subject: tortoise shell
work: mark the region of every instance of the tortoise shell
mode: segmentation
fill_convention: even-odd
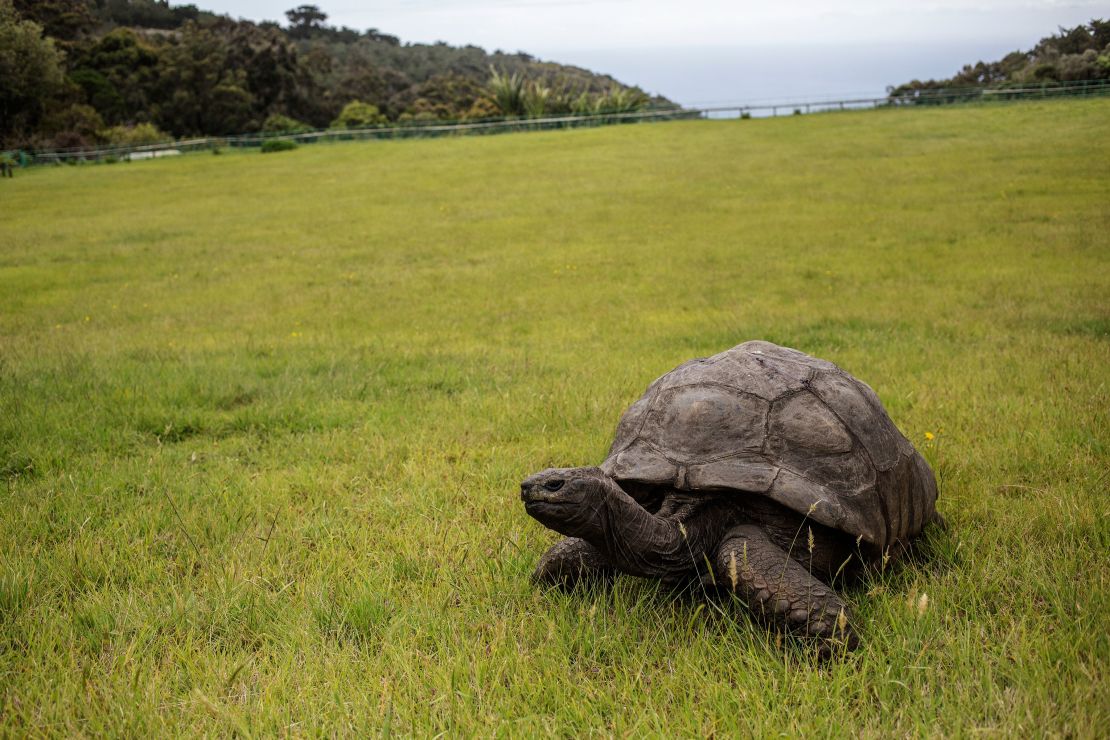
[[[883,548],[914,538],[935,515],[936,485],[932,470],[890,419],[874,391],[832,363],[764,341],[750,341],[711,357],[687,362],[656,380],[620,419],[614,442],[600,469],[615,479],[688,491],[726,491],[762,495],[812,519]]]

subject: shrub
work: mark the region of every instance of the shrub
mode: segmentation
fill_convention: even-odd
[[[468,111],[464,114],[464,118],[470,120],[481,120],[496,117],[500,115],[500,110],[494,101],[487,97],[479,97],[474,102]]]
[[[173,137],[158,129],[155,125],[148,123],[141,123],[133,126],[116,126],[99,131],[99,136],[109,144],[115,146],[138,146],[154,144],[172,141]]]
[[[314,129],[308,124],[285,115],[275,113],[268,116],[263,123],[261,131],[268,134],[290,134],[310,132]]]
[[[525,79],[516,73],[510,75],[498,71],[490,66],[491,76],[488,86],[490,91],[490,96],[503,116],[518,116],[525,114]]]
[[[268,153],[293,150],[297,148],[297,143],[284,139],[268,139],[261,144],[261,153]]]
[[[552,98],[552,91],[550,88],[533,81],[525,89],[523,100],[523,105],[525,114],[530,117],[542,117],[549,109],[549,104]]]
[[[337,118],[331,123],[330,128],[337,129],[355,129],[386,124],[388,120],[379,110],[377,106],[356,100],[349,103],[344,107]]]
[[[54,133],[46,143],[51,148],[84,147],[93,145],[98,138],[98,132],[105,127],[104,121],[96,110],[89,105],[75,104],[54,111],[43,124],[43,129]]]

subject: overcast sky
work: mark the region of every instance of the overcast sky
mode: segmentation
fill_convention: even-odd
[[[1072,26],[1097,18],[1110,19],[1110,0],[788,0],[380,0],[189,0],[200,7],[242,18],[285,22],[284,11],[303,2],[317,4],[329,17],[328,24],[364,30],[373,27],[411,42],[445,41],[453,45],[475,44],[489,50],[526,51],[541,58],[591,68],[686,104],[762,99],[781,96],[883,91],[885,86],[913,79],[952,76],[964,62],[996,59],[1009,50],[1026,49],[1059,26]]]
[[[821,0],[390,0],[362,2],[355,0],[314,0],[329,16],[329,22],[362,30],[373,27],[413,42],[446,41],[453,44],[473,43],[490,49],[525,50],[542,54],[546,50],[643,48],[827,42],[849,43],[887,41],[1006,41],[1024,47],[1061,25],[1073,25],[1097,17],[1110,18],[1110,0],[861,0],[834,2]],[[284,20],[284,11],[301,0],[191,0],[201,7],[253,20]]]

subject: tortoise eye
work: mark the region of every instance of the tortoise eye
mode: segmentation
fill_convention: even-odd
[[[560,490],[564,486],[565,481],[561,479],[557,479],[553,480],[550,480],[544,483],[543,485],[546,490],[553,492]]]

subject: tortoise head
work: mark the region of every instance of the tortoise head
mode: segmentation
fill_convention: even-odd
[[[605,512],[604,501],[607,493],[613,488],[620,490],[616,483],[597,467],[583,468],[557,468],[544,470],[526,478],[521,485],[521,498],[528,514],[545,526],[568,536],[592,539],[601,533],[605,525]]]

